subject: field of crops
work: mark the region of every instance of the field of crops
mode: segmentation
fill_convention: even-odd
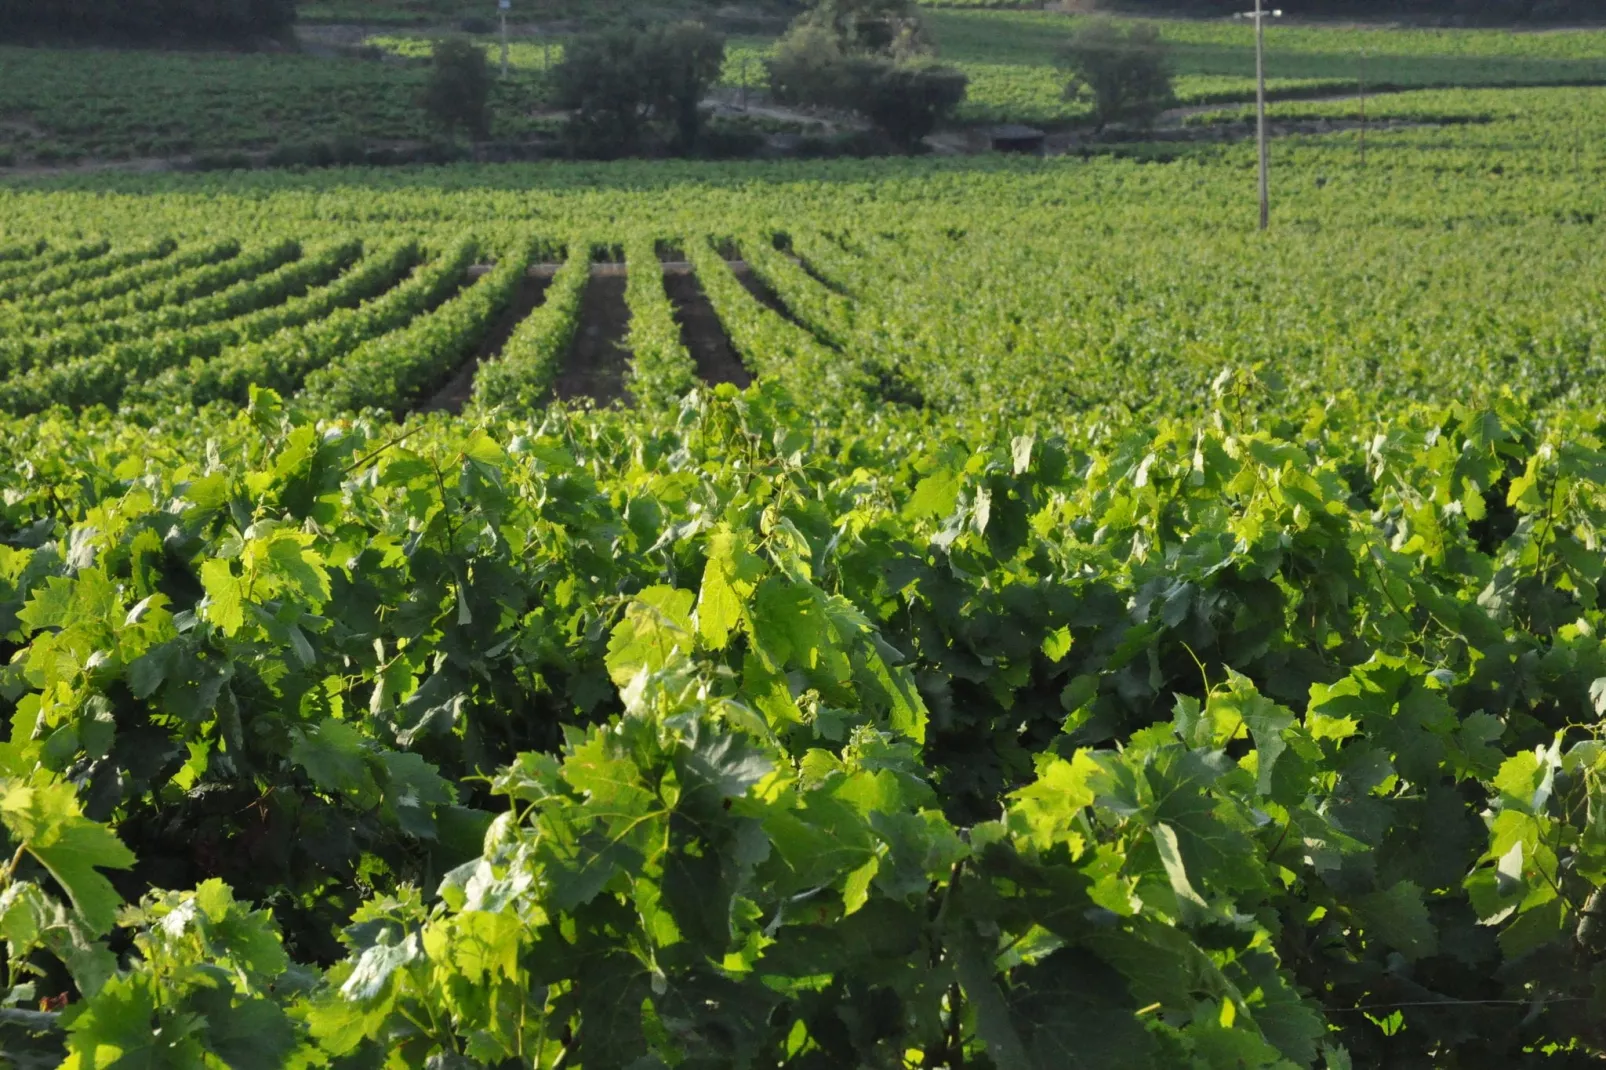
[[[1347,125],[1277,140],[1273,231],[1256,234],[1252,146],[1184,143],[1117,157],[510,166],[214,176],[96,175],[9,183],[0,198],[0,907],[0,1066],[720,1068],[1470,1067],[1586,1065],[1606,1049],[1606,586],[1606,251],[1606,89],[1414,92],[1372,102],[1365,157]],[[1348,122],[1355,104],[1283,104],[1282,121]]]
[[[308,145],[322,143],[357,151],[425,142],[436,135],[415,103],[425,75],[421,67],[342,55],[142,52],[0,47],[0,169],[19,165],[59,167],[88,161],[198,157],[215,165],[251,162],[242,154],[299,161]],[[1496,30],[1378,30],[1278,25],[1267,60],[1272,96],[1290,98],[1349,93],[1362,81],[1372,87],[1606,84],[1606,30],[1514,34]],[[1080,20],[1043,11],[933,10],[925,18],[942,56],[970,77],[969,97],[958,113],[962,122],[1074,123],[1087,116],[1087,102],[1065,99],[1066,73],[1056,66],[1056,55]],[[1173,45],[1177,95],[1184,106],[1253,100],[1252,34],[1242,23],[1162,20],[1161,33]],[[542,72],[561,58],[564,33],[531,34],[525,24],[511,49],[512,76],[497,82],[491,104],[491,135],[499,141],[521,141],[553,128],[555,120],[543,114]],[[775,38],[737,35],[731,39],[724,85],[762,89]],[[360,37],[393,58],[426,56],[433,33],[402,28]],[[498,56],[498,41],[484,36],[485,47]],[[348,17],[364,19],[357,4]]]

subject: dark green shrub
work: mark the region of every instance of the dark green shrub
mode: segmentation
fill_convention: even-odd
[[[99,40],[131,39],[136,40],[184,39],[223,40],[247,45],[263,38],[287,36],[296,18],[295,0],[0,0],[0,39],[28,35],[77,37]]]
[[[793,27],[778,43],[775,54],[767,63],[771,96],[782,104],[834,108],[852,107],[853,76],[848,64],[848,54],[837,37],[828,27],[805,21]]]
[[[950,116],[966,96],[968,77],[954,68],[921,64],[882,64],[874,71],[865,71],[860,63],[862,81],[859,110],[893,142],[904,148],[912,148],[935,129],[940,121]]]
[[[919,59],[930,48],[909,0],[821,0],[793,24],[768,63],[772,97],[783,103],[855,112],[869,119],[886,139],[905,149],[915,146],[964,100],[968,80],[961,72]]]
[[[460,39],[447,39],[436,42],[433,48],[430,75],[422,93],[421,104],[433,122],[449,136],[454,136],[459,129],[465,130],[474,138],[486,138],[489,134],[489,101],[492,79],[485,52],[472,42]]]
[[[781,103],[855,112],[870,120],[885,137],[901,148],[915,146],[963,101],[969,79],[957,69],[921,62],[899,62],[887,56],[844,50],[837,39],[819,25],[801,24],[783,39],[770,63],[771,93]]]
[[[903,59],[932,50],[913,0],[814,0],[809,9],[794,23],[794,28],[810,27],[828,32],[845,52],[874,54]]]
[[[1060,61],[1073,74],[1066,91],[1067,99],[1085,99],[1091,102],[1093,119],[1099,131],[1114,121],[1148,129],[1175,100],[1169,63],[1169,49],[1154,26],[1140,23],[1124,28],[1108,20],[1096,20],[1080,27],[1061,52]]]
[[[642,37],[638,51],[643,77],[649,89],[650,108],[655,117],[673,127],[675,148],[689,152],[696,145],[702,124],[701,103],[709,88],[718,80],[724,64],[725,38],[696,22],[681,22],[655,29]]]
[[[722,71],[725,38],[694,22],[648,28],[622,28],[578,38],[566,47],[564,58],[551,74],[553,103],[571,113],[564,134],[572,149],[580,155],[610,157],[647,151],[661,142],[683,153],[695,147],[702,127],[701,100]]]
[[[637,34],[627,29],[583,36],[567,43],[562,62],[551,71],[552,103],[571,113],[564,129],[564,138],[578,154],[586,156],[616,156],[638,150],[646,120],[643,89],[635,65]]]

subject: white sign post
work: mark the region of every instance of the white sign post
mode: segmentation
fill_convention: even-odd
[[[1269,228],[1269,162],[1264,63],[1264,20],[1268,17],[1280,18],[1283,13],[1281,9],[1266,11],[1262,0],[1256,0],[1255,12],[1235,15],[1234,18],[1251,18],[1255,19],[1256,47],[1257,130],[1259,162],[1260,231]]]

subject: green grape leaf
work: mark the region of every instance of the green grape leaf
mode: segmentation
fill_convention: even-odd
[[[51,627],[60,627],[66,624],[70,618],[75,586],[74,580],[65,577],[50,576],[33,594],[17,614],[17,619],[30,633]]]
[[[450,805],[455,801],[455,794],[450,784],[440,776],[436,769],[417,754],[385,750],[379,756],[387,774],[384,792],[386,809],[392,814],[403,831],[418,838],[433,840],[438,833],[434,814],[438,808]]]
[[[813,587],[791,583],[783,577],[773,576],[759,584],[751,610],[754,640],[760,650],[775,664],[781,666],[791,665],[807,670],[815,669],[821,662],[822,649],[829,644],[824,610]]]
[[[0,822],[64,889],[92,931],[98,934],[111,930],[122,901],[108,879],[98,872],[99,868],[128,869],[137,859],[107,827],[83,818],[73,788],[61,783],[24,784],[14,781],[0,781]]]
[[[977,1034],[986,1044],[989,1057],[1000,1070],[1029,1070],[1033,1064],[1010,1011],[1010,1006],[997,984],[993,955],[982,937],[966,927],[951,934],[948,941],[960,984],[975,1013]]]
[[[1068,627],[1063,626],[1046,634],[1040,646],[1043,653],[1049,660],[1057,663],[1063,660],[1071,650],[1072,644],[1072,637]]]
[[[1067,845],[1073,859],[1081,854],[1084,838],[1076,823],[1084,808],[1094,803],[1095,791],[1091,781],[1102,773],[1101,767],[1084,751],[1078,751],[1069,762],[1051,754],[1040,761],[1036,782],[1011,794],[1010,820],[1038,850],[1047,850],[1058,844]]]
[[[69,1024],[67,1041],[68,1059],[62,1065],[63,1070],[98,1070],[115,1066],[119,1070],[164,1070],[168,1067],[200,1064],[175,1060],[176,1029],[159,1029],[155,997],[146,978],[136,976],[110,980]]]
[[[642,1019],[642,1005],[652,994],[648,971],[637,958],[621,949],[595,954],[575,982],[582,1023],[576,1039],[575,1048],[581,1064],[603,1067],[624,1067],[648,1052]]]
[[[755,590],[763,571],[763,561],[747,547],[746,539],[722,523],[708,539],[708,558],[697,603],[698,633],[713,650],[725,649],[732,631],[740,622],[744,606]]]
[[[296,592],[304,603],[319,606],[328,601],[330,594],[330,582],[321,557],[309,548],[311,537],[292,532],[276,532],[267,543],[265,559],[266,569],[279,580],[281,590],[287,588]]]
[[[629,604],[622,619],[614,628],[608,643],[607,667],[615,684],[624,688],[640,671],[654,672],[664,667],[677,651],[689,653],[693,647],[692,608],[696,596],[691,592],[666,586],[654,586],[641,591]]]
[[[1108,965],[1085,951],[1072,948],[1058,951],[1037,963],[1015,969],[1007,999],[1010,1015],[1029,1054],[1031,1068],[1038,1070],[1139,1070],[1155,1065],[1156,1047],[1134,1012],[1135,1007],[1122,976]]]
[[[920,480],[904,508],[903,515],[909,520],[919,520],[945,517],[953,511],[957,502],[961,480],[961,473],[943,469]]]
[[[1424,903],[1421,889],[1412,881],[1400,881],[1387,889],[1366,894],[1355,901],[1355,911],[1365,929],[1411,961],[1430,956],[1437,952],[1437,930]]]
[[[374,943],[360,953],[350,974],[341,985],[340,992],[347,999],[359,1003],[374,1000],[384,992],[392,976],[422,956],[422,951],[416,935],[409,934],[397,941]]]
[[[243,582],[233,574],[231,563],[225,559],[211,558],[201,565],[201,581],[207,595],[202,611],[203,617],[223,631],[226,636],[234,636],[244,624],[245,593]]]
[[[315,785],[329,794],[351,798],[361,807],[371,807],[380,801],[381,793],[371,768],[364,737],[358,729],[346,722],[327,718],[310,732],[301,732],[290,750],[290,761],[304,770]]]
[[[297,1031],[280,1006],[266,999],[251,999],[235,1002],[230,991],[215,989],[203,989],[192,995],[192,1003],[205,1022],[204,1040],[207,1046],[230,1070],[279,1070],[298,1045]]]

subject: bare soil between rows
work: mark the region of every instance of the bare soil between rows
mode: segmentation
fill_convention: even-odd
[[[460,413],[473,394],[474,381],[480,367],[486,361],[499,356],[514,331],[543,301],[551,279],[543,276],[528,276],[519,283],[508,307],[482,339],[475,352],[438,391],[419,407],[418,411]]]
[[[680,327],[682,343],[694,359],[698,378],[709,384],[731,383],[741,388],[749,387],[754,377],[742,362],[695,274],[688,272],[665,273],[666,291],[674,307],[676,321]]]
[[[626,341],[631,320],[627,301],[628,274],[626,264],[602,261],[591,264],[591,277],[582,296],[574,337],[553,386],[554,397],[567,402],[587,398],[599,406],[631,401],[627,385],[631,354]],[[710,385],[732,383],[743,389],[753,382],[753,374],[742,362],[689,262],[669,261],[662,264],[666,291],[674,310],[683,345],[693,357],[699,379]],[[464,362],[443,385],[418,407],[416,411],[458,413],[468,404],[481,365],[499,356],[516,328],[542,304],[560,263],[534,264],[517,288],[509,306],[486,333],[472,357]],[[765,305],[795,323],[786,308],[754,278],[745,261],[729,261],[731,269]],[[467,275],[472,278],[487,274],[492,265],[473,265]]]
[[[600,406],[628,400],[626,377],[631,356],[624,342],[629,328],[630,316],[626,300],[627,280],[624,271],[594,271],[581,298],[578,326],[568,354],[554,384],[556,398],[567,402],[588,397]]]

